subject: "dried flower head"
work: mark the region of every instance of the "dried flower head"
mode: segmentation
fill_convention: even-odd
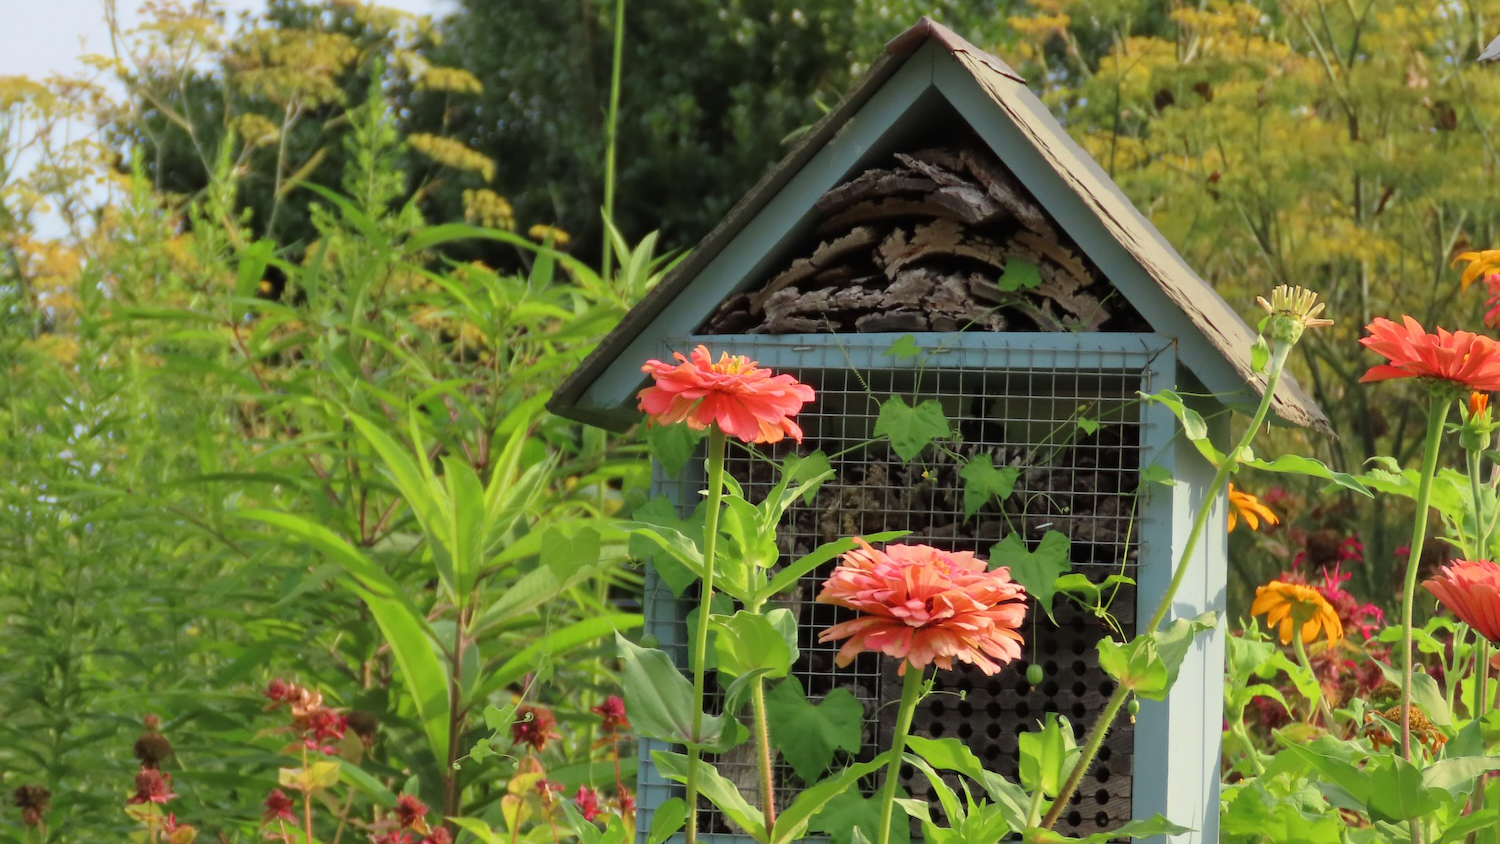
[[[171,757],[173,750],[171,743],[167,738],[158,732],[148,731],[137,738],[133,748],[134,755],[140,762],[143,768],[159,768],[161,763]]]
[[[1270,301],[1258,296],[1257,301],[1267,312],[1269,316],[1265,329],[1271,340],[1279,343],[1296,344],[1306,328],[1316,328],[1333,325],[1333,320],[1318,317],[1326,305],[1317,302],[1317,293],[1298,286],[1280,285],[1273,289]]]
[[[37,827],[41,825],[43,815],[50,810],[51,791],[45,787],[37,784],[24,784],[14,789],[13,798],[14,805],[21,809],[23,822],[26,826]]]
[[[1025,617],[1024,588],[1010,579],[1008,567],[990,570],[970,552],[947,552],[923,545],[889,545],[882,551],[857,538],[857,548],[845,554],[815,600],[862,612],[861,617],[832,626],[818,635],[821,643],[849,637],[836,656],[836,665],[847,666],[860,651],[876,651],[902,660],[898,673],[904,674],[908,665],[920,670],[931,664],[951,670],[953,658],[975,665],[987,674],[997,673],[1003,664],[1019,658],[1022,636],[1018,631]]]
[[[773,375],[750,358],[723,353],[715,363],[707,348],[701,345],[692,350],[691,359],[675,352],[676,365],[650,359],[641,370],[653,377],[654,385],[643,389],[638,395],[640,409],[656,424],[686,423],[694,431],[716,425],[726,434],[750,443],[775,443],[788,436],[800,443],[802,436],[801,428],[789,418],[814,398],[814,389],[798,382],[789,374]]]
[[[1236,489],[1232,482],[1228,486],[1228,501],[1230,506],[1228,514],[1228,531],[1233,531],[1242,517],[1251,531],[1259,530],[1261,519],[1269,525],[1279,524],[1279,519],[1272,510],[1253,495]]]
[[[1370,740],[1374,749],[1378,751],[1387,746],[1394,746],[1395,740],[1390,729],[1378,720],[1376,715],[1396,725],[1394,729],[1398,733],[1401,722],[1401,705],[1397,704],[1385,710],[1367,713],[1365,717],[1366,727],[1365,734]],[[1435,754],[1446,742],[1447,738],[1437,726],[1433,724],[1417,705],[1411,704],[1409,720],[1411,733],[1420,741],[1426,743]]]
[[[1338,642],[1344,636],[1342,624],[1335,610],[1317,589],[1304,585],[1275,580],[1257,589],[1251,612],[1253,616],[1266,615],[1267,626],[1279,629],[1279,639],[1284,644],[1291,643],[1294,632],[1300,628],[1301,641],[1306,645],[1316,641],[1321,633],[1325,632],[1330,643]]]

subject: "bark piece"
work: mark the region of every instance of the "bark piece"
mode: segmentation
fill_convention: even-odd
[[[900,229],[895,230],[882,241],[878,249],[876,260],[888,277],[893,279],[902,268],[915,261],[923,261],[938,256],[952,256],[969,258],[987,263],[1002,270],[1006,260],[1002,248],[995,242],[972,233],[953,220],[939,220],[932,223],[917,226],[910,232]]]
[[[838,238],[820,243],[811,256],[798,259],[789,267],[777,276],[764,288],[748,297],[751,314],[758,314],[763,310],[766,300],[777,291],[805,280],[836,264],[849,255],[860,252],[876,242],[878,233],[871,227],[859,227]]]
[[[827,215],[863,200],[905,194],[924,194],[937,188],[938,184],[931,179],[912,170],[898,169],[871,169],[850,181],[834,187],[817,200],[814,207]]]
[[[1044,211],[1006,169],[988,150],[966,147],[961,154],[965,167],[983,186],[990,197],[1007,210],[1028,229],[1048,239],[1055,240],[1058,236],[1055,228],[1048,219]]]

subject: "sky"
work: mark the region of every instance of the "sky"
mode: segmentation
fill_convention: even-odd
[[[84,70],[76,58],[85,53],[109,53],[110,43],[103,10],[104,0],[0,0],[0,76],[19,75],[40,78],[56,72],[71,73]],[[452,5],[452,0],[381,0],[380,5],[421,13],[437,15]],[[218,5],[228,12],[227,19],[232,21],[240,10],[262,9],[266,0],[218,0]],[[122,23],[128,29],[139,20],[137,9],[142,0],[117,0]]]

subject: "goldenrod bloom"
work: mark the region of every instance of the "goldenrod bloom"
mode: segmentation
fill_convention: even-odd
[[[1273,580],[1268,585],[1258,587],[1251,611],[1253,616],[1265,614],[1268,627],[1279,627],[1279,639],[1284,644],[1291,643],[1294,629],[1300,627],[1301,640],[1305,645],[1314,642],[1322,631],[1326,631],[1328,642],[1332,645],[1344,636],[1341,620],[1330,603],[1313,587]]]
[[[1258,530],[1262,519],[1269,525],[1279,524],[1279,519],[1269,507],[1262,503],[1252,494],[1238,491],[1231,482],[1228,486],[1228,497],[1230,505],[1228,516],[1228,530],[1232,531],[1236,528],[1239,518],[1243,517],[1250,530]]]
[[[1469,261],[1468,265],[1464,270],[1461,277],[1461,289],[1465,290],[1476,279],[1492,271],[1500,271],[1500,250],[1483,250],[1476,252],[1467,252],[1459,254],[1452,262],[1449,267],[1454,267],[1461,261]]]

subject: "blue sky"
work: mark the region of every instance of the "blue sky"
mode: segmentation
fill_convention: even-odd
[[[104,0],[0,0],[4,13],[0,18],[0,76],[21,75],[39,78],[57,72],[70,73],[83,70],[76,57],[84,53],[108,53],[110,42],[104,20]],[[452,5],[451,0],[385,0],[378,5],[434,14]],[[265,0],[218,0],[217,5],[226,10],[231,20],[241,10],[263,8]],[[140,19],[136,12],[141,0],[118,0],[122,22],[128,28]],[[186,5],[198,0],[178,0]]]

